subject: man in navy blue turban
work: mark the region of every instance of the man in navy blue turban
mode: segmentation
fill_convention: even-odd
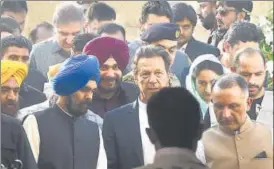
[[[81,55],[77,55],[69,58],[62,63],[59,71],[52,80],[53,88],[55,92],[59,97],[56,103],[51,107],[42,111],[29,115],[25,120],[23,125],[28,136],[31,147],[39,169],[57,168],[74,169],[72,168],[87,169],[107,168],[107,163],[106,156],[98,125],[92,121],[84,117],[88,110],[88,105],[92,99],[95,88],[96,89],[100,79],[99,62],[95,56]]]

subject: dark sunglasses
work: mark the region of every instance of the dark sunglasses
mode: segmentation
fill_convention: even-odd
[[[234,12],[238,13],[239,11],[236,9],[228,9],[223,7],[219,7],[217,10],[217,13],[221,15],[222,16],[227,16],[229,12]]]

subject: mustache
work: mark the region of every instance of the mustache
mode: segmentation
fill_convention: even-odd
[[[7,100],[6,105],[8,105],[17,106],[17,102],[13,100]]]
[[[260,88],[259,85],[253,84],[248,84],[248,88],[254,88],[252,87],[259,88]]]
[[[120,80],[116,77],[101,77],[101,82],[102,80],[107,81],[116,81]]]
[[[231,124],[231,123],[235,121],[233,117],[228,117],[230,118],[220,118],[219,123],[225,125]]]

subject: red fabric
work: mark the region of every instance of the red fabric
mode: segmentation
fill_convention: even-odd
[[[88,42],[85,46],[82,52],[88,55],[93,55],[97,57],[101,66],[108,58],[113,57],[116,61],[120,70],[123,71],[126,67],[129,61],[129,50],[127,45],[124,41],[117,39],[109,37],[99,37]]]

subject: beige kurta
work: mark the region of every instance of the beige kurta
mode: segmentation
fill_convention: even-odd
[[[206,131],[203,135],[202,140],[204,145],[206,160],[209,168],[214,169],[273,169],[273,149],[272,138],[270,130],[266,128],[261,124],[256,122],[252,122],[248,117],[246,121],[238,132],[231,132],[227,131],[219,125],[216,126]],[[264,151],[266,152],[267,158],[254,158],[259,154]]]

